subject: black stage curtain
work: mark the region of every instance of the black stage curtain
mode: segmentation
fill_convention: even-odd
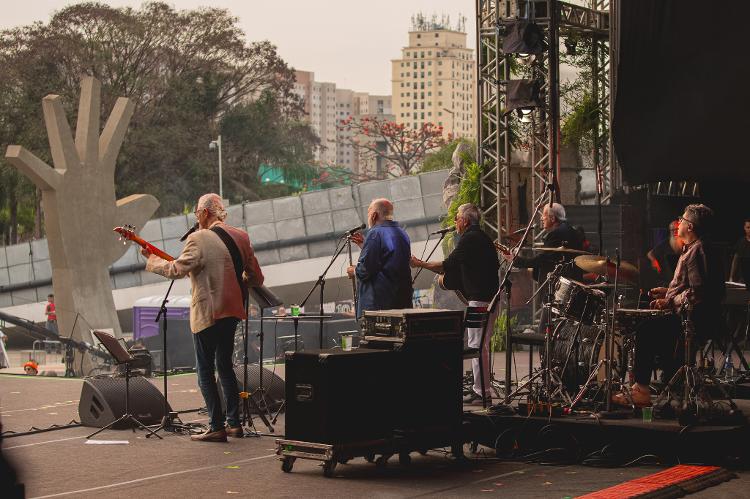
[[[620,53],[613,127],[613,139],[625,182],[631,185],[667,180],[720,181],[745,179],[748,175],[747,145],[750,140],[750,65],[748,61],[750,6],[749,0],[726,0],[720,3],[694,0],[625,0],[620,3],[621,14]]]

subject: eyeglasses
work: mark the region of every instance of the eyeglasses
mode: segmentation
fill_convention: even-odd
[[[692,224],[695,225],[695,222],[692,221],[688,219],[681,216],[677,218],[679,219],[678,220],[687,222]]]

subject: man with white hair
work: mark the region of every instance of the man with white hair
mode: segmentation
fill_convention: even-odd
[[[456,230],[460,236],[454,249],[443,262],[425,262],[412,255],[411,266],[425,268],[434,272],[444,274],[445,282],[452,282],[447,287],[460,291],[471,307],[487,307],[499,288],[499,264],[496,250],[493,242],[480,227],[480,212],[476,204],[466,203],[458,207],[455,222]],[[485,383],[483,394],[478,358],[472,359],[474,384],[472,392],[464,399],[464,403],[479,403],[484,398],[491,402],[490,377],[490,346],[495,323],[500,307],[496,307],[489,316],[485,327],[486,331],[483,345],[481,345],[482,328],[467,328],[468,347],[482,348],[482,364]]]
[[[193,441],[227,442],[227,436],[242,437],[244,433],[239,420],[239,391],[232,363],[235,330],[239,321],[246,318],[247,286],[261,286],[264,278],[247,233],[224,223],[227,214],[220,197],[213,192],[200,197],[195,214],[200,229],[190,235],[179,257],[173,261],[166,261],[144,249],[141,253],[148,258],[146,269],[170,279],[182,278],[189,275],[191,280],[192,298],[190,313],[190,324],[196,351],[198,381],[209,413],[209,428],[204,434],[190,436]],[[226,402],[226,418],[222,411],[215,379],[215,367],[218,372]]]
[[[544,247],[552,248],[563,247],[573,249],[583,249],[583,239],[580,233],[573,228],[567,221],[565,209],[559,202],[551,205],[545,204],[540,218],[543,228],[546,232],[543,241]],[[532,268],[534,279],[538,282],[543,282],[547,276],[562,259],[559,255],[552,253],[542,253],[530,258],[517,257],[514,264],[518,268]],[[575,278],[580,278],[578,270],[569,270],[562,275]],[[513,258],[510,254],[504,254],[504,258],[509,261]]]
[[[358,299],[356,315],[360,319],[364,310],[380,310],[410,308],[412,304],[412,296],[413,292],[409,262],[411,251],[409,235],[393,218],[393,204],[388,199],[380,198],[372,201],[368,208],[367,218],[369,230],[365,239],[360,233],[355,233],[351,240],[362,249],[356,266],[349,266],[347,270],[348,277],[357,279],[357,293]]]

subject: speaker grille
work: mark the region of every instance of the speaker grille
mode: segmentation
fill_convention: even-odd
[[[125,378],[117,377],[109,377],[105,378],[93,378],[85,379],[82,388],[79,404],[79,416],[84,426],[103,427],[124,414],[125,408]],[[153,384],[143,377],[132,377],[130,381],[130,394],[129,401],[131,413],[144,424],[158,424],[164,416],[164,398],[161,392]],[[115,428],[129,427],[127,423],[123,426],[115,426]]]

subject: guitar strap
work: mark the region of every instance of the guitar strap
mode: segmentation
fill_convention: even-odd
[[[248,289],[245,285],[242,278],[243,269],[242,258],[235,242],[229,234],[223,229],[217,226],[213,226],[210,230],[217,234],[227,247],[233,262],[237,280],[242,293],[243,303],[247,303],[248,293]]]

